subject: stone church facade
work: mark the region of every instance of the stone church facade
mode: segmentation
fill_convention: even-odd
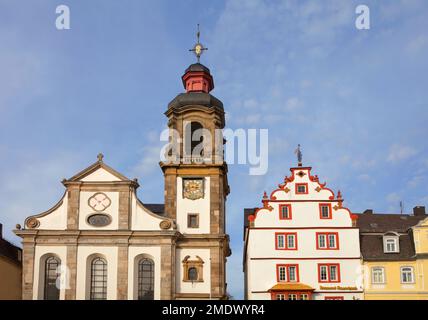
[[[186,92],[179,95],[169,103],[166,114],[171,132],[178,132],[180,154],[167,154],[166,160],[160,163],[165,179],[165,204],[144,204],[137,197],[138,180],[129,179],[106,164],[101,153],[96,162],[71,178],[62,181],[66,191],[61,200],[48,211],[26,218],[23,228],[19,227],[14,232],[23,239],[23,274],[22,299],[131,299],[227,299],[225,266],[226,259],[231,253],[225,227],[225,203],[229,190],[227,179],[227,165],[223,161],[223,156],[214,147],[214,133],[225,126],[223,104],[209,92],[214,88],[213,79],[208,68],[199,63],[189,66],[182,78]],[[198,140],[205,146],[201,152],[194,154],[195,144],[190,138],[199,127],[211,133],[212,145],[205,136]]]

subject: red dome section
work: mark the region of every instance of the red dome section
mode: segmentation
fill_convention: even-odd
[[[183,85],[187,93],[188,92],[203,92],[208,93],[214,88],[214,84],[213,79],[208,68],[199,63],[193,64],[185,71],[185,73],[182,77]]]

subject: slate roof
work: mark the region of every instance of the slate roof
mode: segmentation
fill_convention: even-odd
[[[404,214],[381,214],[365,213],[358,215],[357,226],[360,230],[360,246],[363,259],[367,261],[395,261],[412,260],[416,259],[416,254],[415,250],[412,229],[410,229],[422,220],[428,218],[428,215],[420,215],[416,216]],[[384,253],[383,242],[383,234],[389,232],[395,232],[399,234],[399,253]]]
[[[176,96],[168,105],[168,109],[178,109],[186,107],[186,106],[199,105],[205,106],[211,108],[217,108],[223,111],[223,103],[219,99],[208,93],[202,92],[185,92],[187,93],[182,93]]]
[[[404,214],[383,214],[377,213],[375,214],[359,214],[358,216],[357,225],[360,229],[360,233],[371,232],[375,232],[384,233],[390,231],[394,231],[400,233],[407,232],[408,229],[417,224],[422,220],[428,218],[427,215],[416,216]]]
[[[193,63],[195,64],[191,64],[185,71],[185,73],[190,72],[188,71],[197,72],[205,72],[209,74],[210,74],[210,70],[207,67],[200,63]]]

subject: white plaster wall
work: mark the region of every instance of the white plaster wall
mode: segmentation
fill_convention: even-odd
[[[106,170],[102,168],[98,169],[92,173],[81,179],[81,181],[88,182],[106,182],[117,181],[121,181],[120,179]]]
[[[153,246],[130,246],[128,253],[128,300],[134,300],[138,299],[138,277],[137,279],[138,270],[139,269],[135,268],[136,262],[136,258],[142,255],[153,260],[155,265],[154,284],[154,297],[156,301],[160,299],[161,273],[161,248]]]
[[[359,259],[360,255],[359,238],[359,231],[356,229],[250,229],[250,241],[248,245],[251,257],[264,258],[269,258],[273,257],[280,258],[306,258],[329,257],[338,257],[355,258]],[[339,250],[316,250],[317,241],[316,232],[338,232]],[[275,232],[286,232],[297,233],[297,242],[298,250],[275,250]]]
[[[33,287],[33,300],[42,300],[44,293],[44,266],[43,264],[45,260],[46,255],[56,255],[61,261],[61,266],[66,266],[67,263],[66,258],[67,257],[66,250],[66,246],[44,246],[36,245],[35,249],[34,264],[34,269],[33,280],[34,278]],[[60,299],[63,300],[65,299],[65,288],[60,288]],[[67,274],[62,274],[63,278],[63,284],[67,278]],[[65,270],[62,267],[61,270]]]
[[[344,300],[364,300],[363,293],[355,292],[341,292],[337,293],[331,292],[333,293],[315,293],[312,298],[312,299],[317,300],[325,300],[327,296],[328,297],[337,297],[339,296],[344,298]]]
[[[262,209],[258,211],[254,224],[255,227],[328,227],[352,227],[352,220],[349,213],[346,209],[342,209],[334,210],[334,207],[338,202],[331,202],[332,210],[332,219],[321,219],[320,217],[319,204],[324,202],[285,202],[269,202],[269,206],[273,208],[272,212],[267,209]],[[281,204],[291,204],[292,218],[291,220],[279,220],[279,208]]]
[[[264,293],[266,292],[260,293],[251,293],[251,290],[248,296],[248,300],[271,300],[271,294],[269,293]]]
[[[65,230],[67,227],[67,214],[68,198],[68,194],[66,193],[62,200],[62,204],[55,210],[49,214],[43,217],[37,218],[41,224],[37,229],[44,230]]]
[[[76,294],[76,300],[82,300],[89,299],[89,285],[88,281],[90,281],[90,264],[92,259],[88,259],[88,257],[98,255],[106,259],[108,272],[107,279],[107,300],[115,300],[117,296],[117,281],[118,259],[118,247],[96,246],[78,246],[77,257],[77,271]]]
[[[133,193],[131,197],[131,224],[132,222],[131,230],[160,230],[160,222],[164,220],[165,218],[152,213],[137,202],[137,196]],[[170,229],[173,228],[172,224]]]
[[[210,255],[210,249],[176,249],[176,293],[210,293],[211,280]],[[203,268],[203,282],[183,282],[183,266],[182,261],[188,254],[191,260],[196,260],[196,256],[198,256],[204,261]]]
[[[331,259],[309,260],[292,260],[282,259],[280,260],[251,260],[249,265],[252,271],[249,277],[249,285],[250,296],[254,298],[254,294],[250,291],[267,291],[277,283],[276,274],[276,264],[299,264],[299,282],[310,286],[318,291],[320,290],[320,286],[331,287],[340,286],[361,288],[360,259],[350,260]],[[340,283],[318,283],[318,264],[323,263],[327,264],[332,263],[340,263]],[[327,295],[338,296],[336,295],[342,296],[344,294],[338,293],[334,293],[335,289],[328,293],[318,293],[317,295],[323,296]],[[266,298],[270,299],[270,295]]]
[[[210,177],[205,177],[204,186],[204,198],[202,199],[192,200],[183,198],[183,186],[182,177],[177,177],[177,229],[182,233],[203,234],[210,233]],[[187,217],[189,213],[199,213],[199,228],[187,228]]]
[[[80,191],[79,214],[79,229],[84,230],[118,230],[118,221],[119,209],[118,211],[119,203],[119,192],[101,192],[108,196],[111,201],[111,205],[102,212],[111,216],[112,222],[108,225],[104,227],[95,227],[87,223],[87,218],[93,214],[98,213],[89,206],[88,203],[89,198],[99,191],[94,192]]]

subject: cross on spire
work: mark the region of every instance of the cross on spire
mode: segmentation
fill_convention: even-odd
[[[197,32],[196,34],[197,38],[197,42],[192,49],[189,49],[189,51],[193,51],[197,58],[197,62],[200,63],[200,56],[202,55],[203,51],[208,50],[208,48],[205,48],[200,42],[200,35],[199,24],[197,24]]]

